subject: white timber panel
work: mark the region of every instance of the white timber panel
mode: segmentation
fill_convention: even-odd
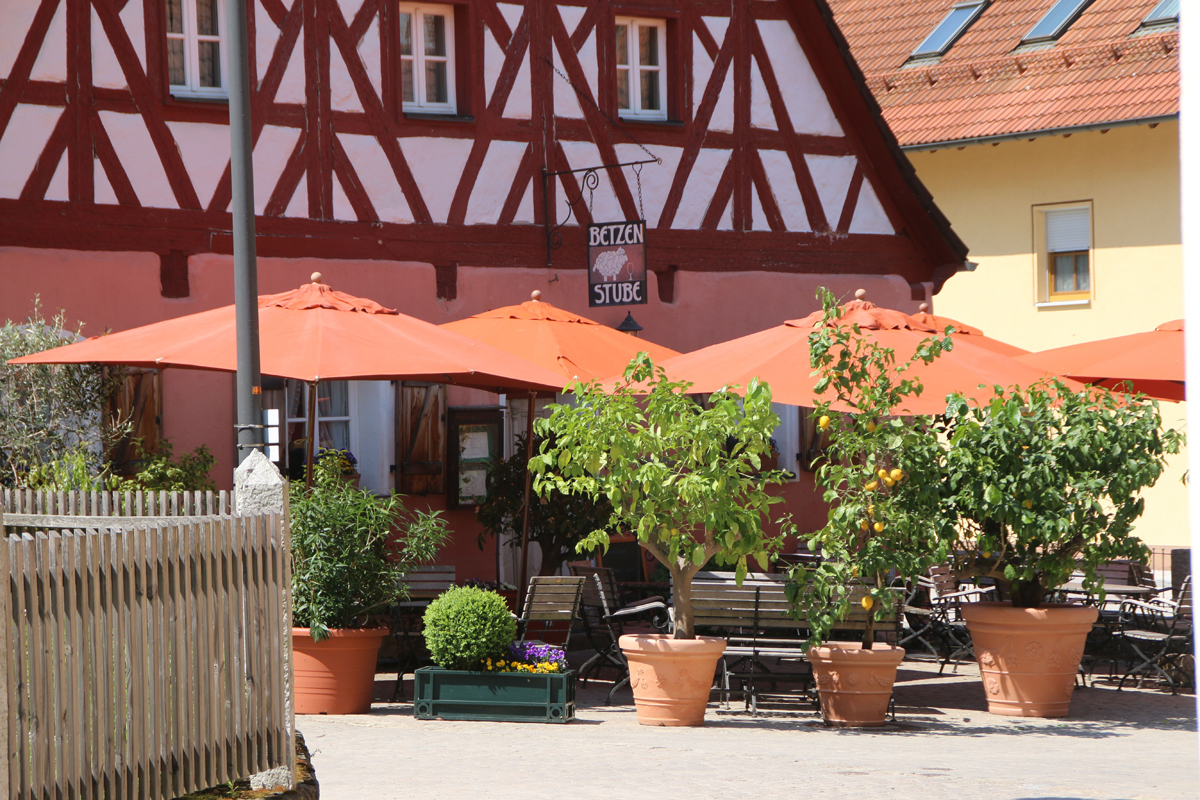
[[[393,170],[379,142],[373,136],[346,134],[337,134],[380,220],[388,222],[409,223],[414,221],[407,199],[397,181]]]
[[[63,110],[59,108],[26,104],[18,104],[0,141],[0,197],[15,198],[19,196]]]
[[[141,115],[101,111],[98,116],[109,136],[118,157],[142,205],[163,208],[178,208],[177,203],[160,158]]]
[[[720,149],[702,149],[698,155],[688,179],[674,222],[673,227],[683,229],[698,229],[702,223],[712,199],[717,185],[731,157],[731,151]]]
[[[229,162],[230,138],[228,126],[216,124],[167,121],[167,125],[175,140],[187,171],[202,205],[206,207],[211,200],[223,172]],[[266,192],[268,196],[274,187],[256,187],[256,195]]]
[[[40,5],[40,0],[6,0],[0,3],[0,77],[7,77],[10,72]],[[46,49],[46,45],[54,41],[61,42],[63,76],[65,76],[65,24],[59,24],[59,36],[54,38],[55,26],[53,22],[39,56],[39,62]],[[60,2],[55,17],[65,18],[65,3]],[[49,78],[39,78],[35,76],[34,80],[44,80]]]
[[[466,224],[496,224],[512,184],[521,159],[527,147],[526,143],[494,140],[490,144],[475,184],[472,188],[465,219]]]
[[[92,79],[94,85],[107,88],[126,88],[127,84],[123,71],[117,59],[97,13],[92,8],[91,19],[91,45]]]
[[[381,49],[382,41],[378,13],[372,19],[370,26],[362,39],[357,45],[358,52],[364,67],[373,86],[377,97],[382,96],[382,68]]]
[[[646,164],[641,167],[641,182],[644,211],[648,227],[655,227],[666,203],[683,150],[676,147],[657,146],[652,149],[654,154],[662,159],[662,164]],[[644,150],[634,144],[617,144],[615,148],[619,162],[631,162],[648,158]],[[637,180],[632,167],[623,168],[636,203],[637,199]]]
[[[841,216],[850,182],[857,162],[853,156],[827,156],[806,154],[805,158],[823,207],[826,219],[831,228],[836,226]]]
[[[363,108],[339,48],[331,40],[330,45],[330,96],[332,110],[363,113]]]
[[[591,213],[594,220],[601,221],[620,220],[624,217],[617,199],[607,170],[598,170],[598,185],[592,197]],[[561,142],[572,169],[594,166],[603,163],[596,145],[591,142],[565,142]],[[561,221],[566,217],[566,207],[561,188],[557,195],[556,220]],[[576,182],[582,184],[583,174],[578,172],[575,176]],[[589,194],[585,191],[584,202],[588,202]],[[618,156],[618,161],[624,160]]]
[[[400,140],[401,147],[433,221],[439,223],[446,222],[451,204],[464,166],[474,142],[469,139],[454,139],[427,137],[411,137]]]
[[[887,216],[870,182],[864,178],[859,195],[849,231],[851,233],[876,234],[895,234],[895,230]]]
[[[795,174],[790,160],[786,152],[774,150],[760,150],[759,154],[773,194],[787,230],[799,232],[811,230],[803,199],[795,179]]]
[[[843,131],[792,29],[786,21],[776,20],[758,20],[757,25],[774,71],[779,79],[780,89],[794,129],[799,133],[836,136],[843,136]]]
[[[146,68],[145,40],[146,36],[144,18],[144,3],[129,0],[119,15],[131,44],[137,56],[143,72]]]
[[[261,215],[293,150],[300,133],[299,129],[267,125],[263,129],[254,149],[253,158],[255,197],[255,212]],[[302,181],[296,194],[304,194]]]
[[[258,78],[260,82],[265,76],[279,36],[279,31],[269,15],[261,4],[257,2],[254,4],[255,22],[255,60]]]

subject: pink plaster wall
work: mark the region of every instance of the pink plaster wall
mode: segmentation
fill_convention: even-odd
[[[601,309],[587,308],[586,273],[582,270],[458,268],[458,297],[453,301],[437,300],[435,274],[430,264],[393,262],[259,259],[260,293],[282,292],[306,282],[315,270],[336,289],[368,298],[438,324],[529,299],[531,290],[540,289],[544,300],[615,327],[630,310],[645,329],[643,337],[684,352],[757,331],[816,310],[815,288],[824,285],[843,298],[864,287],[868,299],[882,305],[915,312],[908,285],[896,277],[845,275],[793,275],[777,273],[677,273],[674,303],[659,303],[655,276],[651,277],[650,302],[643,306]],[[189,262],[191,297],[165,300],[159,292],[158,257],[153,254],[0,248],[0,319],[25,318],[37,293],[48,313],[62,307],[72,321],[84,320],[86,334],[123,330],[232,303],[232,260],[228,256],[194,255]],[[179,454],[206,442],[219,461],[213,476],[222,488],[231,487],[234,462],[232,377],[226,374],[167,370],[164,377],[164,433],[173,440]],[[460,578],[494,579],[496,563],[493,543],[481,551],[475,543],[479,528],[471,512],[446,512],[456,532],[441,560],[457,564]],[[821,527],[826,513],[808,475],[783,489],[790,509],[804,532]],[[495,404],[498,398],[483,392],[453,389],[449,398],[452,405]],[[444,508],[443,496],[411,499],[413,507]]]

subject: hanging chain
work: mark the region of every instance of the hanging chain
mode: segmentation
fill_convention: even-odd
[[[636,164],[632,168],[635,174],[637,186],[637,194],[639,215],[642,220],[645,220],[645,216],[642,195],[641,170],[644,165],[640,164]]]
[[[614,120],[591,98],[590,93],[586,93],[574,85],[570,79],[547,57],[542,56],[542,60],[549,64],[554,72],[570,87],[574,90],[577,96],[585,100],[599,113],[606,119],[611,126],[618,129],[628,138],[630,142],[638,146],[651,159],[661,165],[662,159],[651,152],[618,122]],[[610,133],[606,129],[605,133],[610,145],[615,146]]]

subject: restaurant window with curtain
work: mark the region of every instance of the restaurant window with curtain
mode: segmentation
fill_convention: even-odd
[[[323,381],[316,384],[316,418],[315,441],[311,443],[307,442],[310,386],[302,381],[288,381],[286,389],[286,420],[288,448],[288,473],[292,479],[303,478],[307,458],[324,449],[345,450],[353,451],[352,434],[352,415],[353,385],[348,381]]]
[[[176,97],[219,98],[227,97],[224,78],[223,36],[225,28],[223,0],[166,0],[165,9],[168,76],[171,94]]]

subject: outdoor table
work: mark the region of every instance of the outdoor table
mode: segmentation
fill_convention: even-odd
[[[1108,595],[1119,595],[1136,597],[1141,596],[1148,596],[1154,594],[1156,590],[1152,587],[1137,585],[1106,583],[1103,587]],[[1071,581],[1058,587],[1058,591],[1069,593],[1088,593],[1081,581]]]

